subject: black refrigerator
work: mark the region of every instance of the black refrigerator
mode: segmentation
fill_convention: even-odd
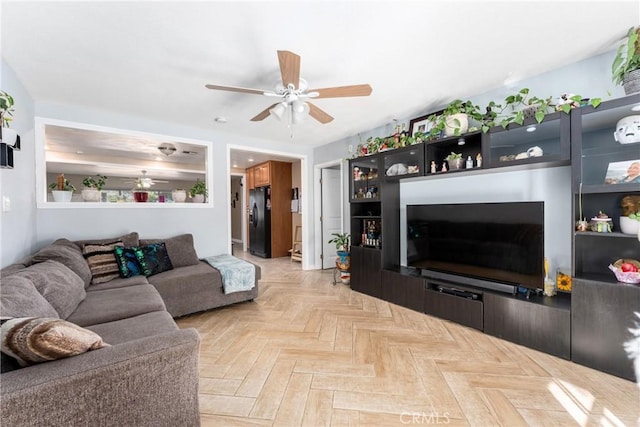
[[[252,255],[267,258],[271,258],[271,200],[270,187],[266,186],[250,190],[249,201],[249,225],[250,233],[249,237],[250,241],[249,250]]]

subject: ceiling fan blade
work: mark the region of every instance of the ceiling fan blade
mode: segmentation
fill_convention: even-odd
[[[296,89],[299,89],[300,71],[300,56],[290,51],[277,51],[282,79],[283,84],[286,88],[289,84],[293,84]]]
[[[268,117],[270,114],[270,110],[274,107],[280,103],[276,103],[268,107],[250,120],[253,121],[261,121]]]
[[[369,96],[372,92],[372,87],[368,84],[361,84],[359,85],[355,85],[317,89],[310,90],[309,92],[317,92],[320,94],[314,98],[329,98],[346,97],[365,96]]]
[[[307,102],[310,108],[309,115],[320,122],[320,123],[325,124],[331,122],[334,118],[321,109],[309,102]]]
[[[226,86],[209,84],[205,85],[207,89],[221,90],[253,94],[258,94],[262,95],[266,92],[271,92],[263,90],[256,89],[244,88],[240,87]]]

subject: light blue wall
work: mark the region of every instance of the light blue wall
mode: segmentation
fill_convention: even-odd
[[[3,59],[2,64],[3,75],[2,88],[13,95],[16,102],[15,127],[22,135],[24,149],[16,154],[16,169],[1,171],[2,187],[0,194],[11,197],[13,211],[2,214],[2,243],[1,266],[5,266],[18,259],[61,237],[76,239],[111,237],[136,230],[142,237],[155,237],[162,238],[184,233],[193,233],[197,252],[201,256],[205,256],[228,252],[230,243],[229,228],[229,185],[230,173],[227,160],[228,145],[308,156],[308,163],[313,163],[312,149],[289,144],[257,139],[250,139],[211,130],[185,127],[178,124],[162,122],[81,107],[43,102],[33,102],[15,74]],[[44,165],[36,165],[34,143],[34,117],[40,117],[141,132],[200,140],[206,143],[212,151],[213,165],[213,188],[209,190],[213,198],[213,207],[156,209],[139,207],[122,209],[106,208],[36,208],[35,187],[35,169]],[[313,201],[313,189],[309,188],[307,193]]]
[[[400,184],[401,224],[400,234],[401,250],[401,264],[406,265],[405,213],[407,204],[414,203],[516,201],[545,200],[545,254],[554,268],[558,266],[567,267],[571,265],[571,233],[572,229],[570,171],[568,167],[511,172],[498,172],[460,177],[444,177],[440,179],[422,179],[407,181]],[[509,87],[500,87],[480,95],[469,94],[468,99],[481,106],[486,106],[491,99],[499,103],[506,97],[524,87],[530,88],[530,94],[543,98],[550,96],[556,98],[565,93],[573,93],[592,98],[600,97],[604,100],[618,98],[625,95],[622,87],[613,85],[611,78],[611,65],[614,55],[612,51],[516,83]],[[350,157],[349,146],[354,147],[371,136],[385,137],[393,133],[393,122],[375,129],[317,148],[313,156],[317,162],[323,162],[336,157],[336,153],[346,158]],[[437,108],[427,111],[418,111],[410,117],[398,121],[408,124],[411,119],[441,109]],[[348,194],[346,190],[345,195],[345,216],[349,215]],[[348,180],[349,170],[345,168]]]
[[[21,138],[21,151],[14,152],[15,169],[0,169],[0,195],[9,199],[11,204],[11,211],[0,213],[0,233],[1,237],[0,252],[0,265],[4,266],[29,254],[37,238],[35,202],[34,145],[34,131],[33,126],[34,106],[33,101],[14,72],[3,60],[1,65],[0,88],[14,97],[15,103],[15,110],[11,127],[17,131]]]

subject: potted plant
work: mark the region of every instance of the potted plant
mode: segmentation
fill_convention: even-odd
[[[336,259],[336,267],[340,272],[340,276],[341,280],[344,284],[348,284],[350,280],[350,233],[332,233],[333,238],[328,241],[328,243],[335,243],[336,247],[336,252],[338,256]]]
[[[0,138],[2,142],[12,146],[15,150],[19,150],[20,146],[16,144],[18,136],[16,131],[10,128],[10,123],[13,119],[14,105],[14,99],[11,95],[4,91],[0,91],[0,127],[2,128],[0,131]]]
[[[135,186],[132,190],[134,197],[134,201],[141,203],[147,203],[149,194],[147,189],[149,185],[145,180],[144,177],[139,177],[136,182]]]
[[[462,168],[463,159],[462,158],[462,153],[458,153],[452,152],[445,158],[449,166],[449,170],[457,170]]]
[[[625,36],[626,42],[621,44],[618,48],[612,64],[612,79],[614,83],[618,85],[622,84],[626,94],[628,95],[633,93],[640,92],[640,27],[631,27]]]
[[[91,176],[85,177],[82,182],[84,187],[81,193],[83,200],[89,202],[99,202],[101,198],[101,191],[105,184],[108,177],[103,175],[98,174],[95,178]]]
[[[48,186],[52,191],[53,198],[55,202],[70,202],[72,197],[73,191],[76,191],[75,187],[71,184],[69,180],[64,177],[64,174],[58,174],[56,183],[52,183]]]
[[[205,182],[202,182],[198,180],[191,188],[189,191],[191,197],[194,203],[203,203],[207,195],[207,191]]]

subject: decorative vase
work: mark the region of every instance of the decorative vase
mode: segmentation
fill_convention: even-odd
[[[15,145],[18,137],[17,131],[13,129],[5,127],[2,127],[1,132],[1,138],[2,142],[8,145],[13,146]]]
[[[52,192],[53,198],[55,202],[60,202],[67,203],[71,201],[72,196],[73,192],[72,191],[68,191],[52,190]]]
[[[202,194],[197,194],[193,196],[193,203],[203,203],[205,199],[205,196]]]
[[[447,162],[449,166],[449,170],[457,170],[462,168],[463,163],[463,159],[462,158],[458,158],[460,159],[447,160]]]
[[[346,271],[340,271],[340,278],[342,283],[347,285],[350,284],[350,272]]]
[[[631,94],[640,92],[640,69],[638,69],[627,73],[624,75],[622,81],[624,90],[626,95],[630,95]]]
[[[338,258],[336,258],[336,266],[339,270],[344,271],[348,271],[350,268],[350,252],[346,251],[337,251]]]
[[[144,191],[134,191],[134,198],[135,202],[146,203],[148,200],[148,196],[149,196],[148,192]]]
[[[179,189],[172,191],[172,198],[175,203],[184,203],[186,200],[187,195],[185,190]]]
[[[82,199],[86,202],[99,202],[101,199],[101,192],[99,191],[95,188],[84,188],[81,192]]]
[[[468,120],[468,115],[465,113],[458,113],[447,117],[445,120],[445,135],[448,136],[460,135],[466,133],[469,127]]]

